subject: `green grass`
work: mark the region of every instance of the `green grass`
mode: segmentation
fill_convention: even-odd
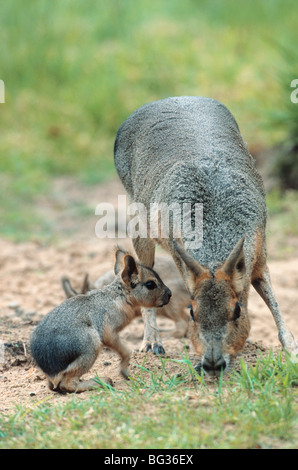
[[[0,448],[91,448],[114,449],[207,449],[224,448],[228,449],[243,448],[297,448],[297,419],[298,403],[297,396],[298,374],[298,364],[292,363],[290,357],[270,352],[265,356],[259,356],[254,368],[242,363],[240,372],[235,372],[229,377],[220,379],[211,386],[195,372],[187,358],[183,358],[179,361],[185,365],[185,374],[172,376],[167,371],[168,360],[161,359],[161,368],[150,371],[143,366],[133,375],[129,389],[123,392],[107,387],[78,396],[71,396],[67,403],[55,405],[51,403],[51,399],[38,402],[30,408],[18,407],[16,412],[2,417],[2,424],[0,434]]]
[[[286,256],[290,255],[296,251],[296,244],[292,241],[298,237],[298,228],[297,224],[298,216],[298,192],[294,190],[281,191],[277,189],[269,191],[266,200],[268,212],[267,233],[268,242],[272,245],[268,255],[277,258],[282,259]]]
[[[1,50],[0,55],[0,77],[5,83],[5,104],[0,104],[0,186],[6,189],[0,193],[1,221],[0,233],[9,236],[15,232],[19,236],[22,219],[34,218],[34,208],[28,208],[39,194],[47,194],[51,178],[63,175],[72,175],[89,184],[105,181],[115,174],[113,162],[113,143],[118,126],[134,109],[150,101],[173,95],[198,95],[211,96],[224,102],[236,116],[245,139],[254,148],[271,146],[287,133],[284,124],[268,127],[268,116],[274,111],[281,109],[285,99],[284,90],[287,86],[288,76],[280,83],[278,74],[284,67],[284,55],[275,38],[279,38],[283,46],[297,43],[296,11],[298,6],[296,0],[255,0],[252,5],[244,2],[224,1],[166,0],[152,1],[114,0],[93,2],[76,0],[68,1],[27,0],[26,5],[20,0],[10,0],[1,6],[0,29]],[[36,232],[35,224],[27,224],[24,231],[27,237]]]
[[[17,239],[38,238],[52,229],[37,214],[34,206],[37,196],[49,193],[52,178],[69,174],[85,184],[101,183],[115,175],[113,160],[113,143],[118,126],[136,108],[150,101],[174,95],[198,95],[211,96],[225,103],[235,115],[245,139],[252,149],[270,147],[292,133],[290,116],[298,114],[287,100],[292,92],[289,73],[282,73],[286,68],[284,50],[297,44],[297,2],[293,0],[256,0],[252,3],[229,0],[161,0],[57,1],[11,0],[1,5],[0,28],[0,79],[4,80],[6,103],[0,105],[0,235]],[[135,373],[127,392],[116,392],[108,388],[80,397],[72,396],[66,404],[54,405],[50,399],[29,408],[19,407],[16,412],[1,417],[0,448],[247,448],[262,447],[297,448],[297,364],[269,355],[259,359],[256,368],[247,368],[243,363],[240,374],[219,381],[212,387],[194,372],[189,362],[185,360],[185,374],[173,377],[167,372],[167,360],[161,360],[161,370],[149,371],[142,367]],[[279,193],[274,191],[267,198],[270,218],[269,237],[278,231],[283,236],[297,236],[297,194],[293,192]]]

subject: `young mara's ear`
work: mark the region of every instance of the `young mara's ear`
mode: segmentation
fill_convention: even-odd
[[[124,256],[128,254],[127,252],[120,247],[116,246],[114,250],[115,262],[114,267],[114,271],[116,275],[119,274],[119,273],[123,267],[123,264]]]
[[[121,247],[117,246],[114,251],[115,256],[115,260],[114,271],[117,276],[120,272],[121,274],[122,281],[128,284],[131,282],[131,276],[134,274],[138,274],[138,268],[135,260],[133,256],[123,249]]]
[[[137,275],[138,274],[138,270],[137,265],[134,259],[130,254],[126,254],[123,260],[124,266],[122,270],[121,275],[122,279],[125,284],[129,284],[131,283],[131,279],[133,274]]]

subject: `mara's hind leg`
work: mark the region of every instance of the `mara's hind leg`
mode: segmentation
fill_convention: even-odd
[[[63,392],[74,393],[78,393],[90,390],[93,390],[101,385],[99,383],[92,379],[85,380],[81,380],[79,376],[72,376],[70,372],[69,374],[66,373],[59,385],[59,389]],[[100,380],[112,386],[113,384],[110,378],[106,377],[100,377]]]
[[[82,354],[74,361],[63,371],[56,376],[55,378],[51,379],[53,385],[53,389],[58,389],[62,392],[77,393],[93,389],[99,386],[93,379],[81,380],[81,376],[89,371],[92,366],[97,358],[102,346],[102,344],[97,343],[96,347],[93,349],[90,348],[88,352]],[[112,381],[107,377],[102,377],[101,380],[111,385],[112,385]]]
[[[144,308],[144,306],[141,310],[142,316],[144,323],[144,335],[140,350],[145,352],[152,351],[156,354],[164,355],[165,353],[159,333],[156,320],[156,308]],[[155,252],[155,244],[153,240],[147,239],[136,238],[132,240],[137,255],[141,263],[146,266],[153,268],[154,264]]]
[[[277,326],[279,339],[282,345],[286,350],[294,355],[298,355],[298,344],[285,322],[276,299],[271,285],[269,271],[266,265],[262,274],[262,275],[257,278],[253,280],[252,284],[255,289],[265,302],[270,310]]]

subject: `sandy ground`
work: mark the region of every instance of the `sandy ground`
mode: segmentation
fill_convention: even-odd
[[[87,271],[91,281],[95,281],[100,275],[113,268],[112,250],[116,242],[127,248],[131,247],[131,240],[99,240],[94,233],[94,226],[99,217],[94,215],[94,208],[100,201],[109,201],[117,206],[117,194],[124,194],[123,188],[116,182],[90,189],[88,194],[73,186],[73,181],[57,181],[53,191],[53,198],[49,200],[39,200],[40,210],[47,211],[49,219],[57,228],[57,239],[54,243],[45,245],[34,241],[18,243],[0,239],[0,270],[1,274],[0,293],[0,411],[5,413],[14,409],[15,405],[32,406],[44,400],[56,402],[68,400],[69,396],[51,392],[43,375],[33,364],[28,345],[31,332],[43,316],[65,299],[60,280],[62,275],[69,275],[75,288],[79,288]],[[271,258],[269,265],[273,287],[286,321],[294,335],[298,337],[297,307],[298,301],[298,254],[282,260]],[[253,365],[259,352],[265,351],[269,348],[279,348],[276,326],[269,310],[255,291],[251,289],[249,304],[249,311],[251,322],[251,335],[241,357]],[[171,373],[183,373],[185,369],[169,360],[179,359],[186,347],[192,363],[196,364],[197,358],[188,337],[181,340],[173,338],[171,334],[174,324],[161,316],[158,320],[167,357],[167,370]],[[145,354],[137,351],[143,336],[143,321],[138,317],[120,334],[132,351],[131,366],[132,374],[140,372],[137,364],[142,365],[145,358],[145,366],[151,370],[160,366],[160,360],[151,353]],[[98,358],[89,375],[110,376],[116,389],[121,389],[127,386],[118,372],[119,358],[114,352],[104,349]],[[71,211],[74,202],[84,197],[92,209],[93,213],[78,224],[78,220]],[[57,205],[57,197],[64,202]],[[82,393],[79,399],[85,399]]]

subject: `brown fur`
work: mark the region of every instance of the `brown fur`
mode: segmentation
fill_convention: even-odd
[[[252,282],[256,279],[257,279],[263,276],[264,267],[266,264],[266,251],[264,245],[264,237],[261,231],[257,231],[255,235],[255,239],[254,244],[255,244],[254,255],[253,263],[254,267],[252,273]]]
[[[202,359],[202,367],[213,375],[218,375],[221,369],[229,365],[237,353],[242,350],[249,333],[250,325],[247,313],[247,299],[245,287],[245,267],[242,241],[235,248],[223,264],[216,270],[214,274],[191,258],[187,252],[180,245],[176,247],[181,259],[179,263],[182,269],[192,269],[193,280],[188,274],[189,289],[192,297],[193,321],[190,322],[190,337],[197,353]],[[239,317],[234,315],[236,310],[240,310]]]
[[[141,107],[125,120],[117,132],[114,148],[114,160],[117,171],[131,202],[144,204],[148,215],[152,203],[162,203],[170,207],[174,204],[182,209],[185,202],[203,205],[203,235],[199,226],[196,235],[202,235],[202,243],[189,244],[189,228],[176,219],[181,230],[176,236],[173,229],[167,238],[157,234],[151,238],[152,219],[147,217],[147,238],[133,238],[133,244],[139,260],[153,267],[155,255],[155,245],[159,244],[173,257],[192,299],[196,300],[197,308],[194,312],[195,321],[200,322],[198,340],[204,348],[200,363],[206,372],[216,375],[229,367],[230,355],[224,352],[226,348],[236,353],[242,345],[249,331],[247,307],[248,294],[251,283],[267,304],[276,323],[281,343],[288,351],[298,355],[298,345],[283,318],[271,286],[269,272],[266,263],[266,243],[265,238],[267,214],[264,185],[233,116],[223,104],[210,98],[189,96],[182,96],[159,100]],[[146,324],[143,346],[149,341],[158,343],[157,353],[164,353],[162,343],[154,324],[154,313],[143,310],[142,315]],[[234,298],[238,299],[230,322],[231,303]],[[190,214],[189,220],[192,227],[195,222],[195,214]],[[207,271],[211,277],[201,276]],[[220,271],[216,271],[222,262]]]

